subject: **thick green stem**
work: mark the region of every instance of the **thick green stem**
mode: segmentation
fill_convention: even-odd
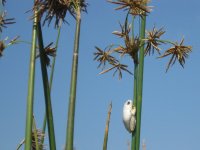
[[[50,79],[49,84],[50,88],[50,92],[51,92],[53,79],[54,73],[55,64],[56,60],[56,57],[53,57],[53,60],[51,68]],[[57,53],[58,49],[58,45],[60,37],[61,25],[61,21],[58,29],[58,33],[56,41],[56,46],[55,44],[56,50]],[[47,120],[46,113],[45,113],[43,121],[42,133],[45,133],[46,129],[46,122]],[[43,145],[44,141],[44,136],[41,141]]]
[[[34,13],[35,15],[33,23],[32,34],[32,43],[30,59],[29,74],[28,90],[26,114],[26,123],[25,140],[25,150],[31,150],[32,140],[32,124],[33,108],[34,90],[35,71],[35,65],[36,49],[37,31],[37,12],[35,11]]]
[[[136,63],[138,62],[134,63],[134,95],[133,99],[134,98],[133,104],[136,108],[137,105],[137,101],[138,97],[137,95],[138,83],[138,63]],[[134,132],[132,134],[132,141],[131,150],[136,150],[136,136],[135,138],[136,134],[136,130],[134,130]]]
[[[133,105],[136,106],[137,100],[137,89],[138,83],[137,85],[138,79],[138,56],[136,56],[137,60],[134,60],[134,89],[133,93],[134,91],[133,101]],[[136,143],[135,136],[135,129],[134,132],[132,134],[131,150],[135,150],[136,149],[136,145],[135,141]],[[135,39],[134,34],[134,29],[135,31],[134,26],[134,22],[135,18],[133,15],[132,22],[132,42],[134,42],[134,37]]]
[[[111,114],[112,108],[112,103],[111,101],[109,108],[107,117],[105,130],[104,137],[103,150],[107,150],[108,134],[109,132],[109,127]]]
[[[80,7],[79,5],[77,9],[76,22],[76,29],[74,45],[73,62],[72,66],[71,79],[70,93],[68,109],[68,116],[67,127],[66,142],[65,149],[68,150],[73,150],[73,146],[74,132],[74,123],[75,113],[76,95],[76,90],[77,80],[78,64],[78,60],[79,42],[80,35],[81,17],[81,12]]]
[[[141,121],[142,105],[142,99],[143,83],[143,78],[144,62],[144,41],[142,40],[139,56],[139,60],[138,77],[138,87],[136,108],[137,111],[136,116],[136,150],[139,150],[140,148],[140,137],[141,125]],[[140,39],[144,39],[145,37],[146,20],[146,16],[144,16],[142,17],[141,18],[140,35]]]
[[[56,150],[55,134],[54,131],[53,115],[51,102],[51,98],[49,85],[48,76],[45,60],[45,55],[44,50],[43,39],[41,27],[40,22],[38,22],[38,40],[40,52],[40,57],[41,65],[42,75],[44,91],[45,101],[46,110],[47,122],[48,126],[49,140],[50,150]]]

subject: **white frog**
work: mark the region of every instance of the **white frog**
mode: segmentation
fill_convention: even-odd
[[[128,100],[124,103],[123,110],[123,122],[125,126],[125,128],[126,128],[128,132],[132,133],[135,129],[136,125],[136,115],[135,117],[136,113],[136,107],[133,105],[133,101],[132,100]]]

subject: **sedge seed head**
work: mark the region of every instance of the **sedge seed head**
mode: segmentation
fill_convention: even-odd
[[[160,50],[161,50],[159,47],[159,45],[164,44],[166,43],[161,40],[160,41],[161,36],[166,32],[162,29],[164,28],[157,29],[154,27],[151,31],[147,31],[146,33],[147,37],[143,40],[146,42],[145,55],[150,54],[148,55],[153,54],[154,54],[155,49],[158,53],[159,54],[160,54]]]
[[[0,32],[2,32],[2,28],[7,28],[7,25],[10,24],[14,24],[15,23],[14,18],[10,18],[6,19],[6,12],[2,12],[0,16]]]
[[[143,16],[151,12],[152,8],[151,10],[152,7],[151,6],[147,6],[147,4],[151,1],[149,0],[118,0],[116,1],[108,0],[108,2],[119,5],[120,6],[116,8],[116,10],[120,10],[122,9],[126,11],[127,9],[128,11],[128,12],[134,16]]]
[[[59,20],[61,20],[64,22],[66,22],[65,17],[68,12],[75,18],[75,17],[77,14],[77,8],[80,7],[81,9],[81,11],[87,12],[86,6],[87,8],[87,2],[86,4],[85,0],[55,0],[57,1],[49,0],[37,0],[34,5],[33,9],[31,10],[37,9],[40,17],[40,19],[44,16],[43,26],[47,21],[48,25],[55,19],[55,27],[58,27],[59,25]]]
[[[191,54],[192,50],[192,47],[190,46],[186,46],[182,43],[184,43],[184,38],[183,38],[180,43],[175,42],[171,48],[167,49],[163,55],[158,58],[163,58],[171,55],[171,57],[169,61],[167,66],[166,71],[167,72],[170,66],[173,66],[176,61],[178,61],[180,65],[184,68],[184,66],[186,58],[188,58],[190,52]]]

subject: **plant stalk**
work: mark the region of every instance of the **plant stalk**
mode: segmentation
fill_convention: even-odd
[[[75,38],[74,45],[73,62],[72,66],[71,79],[70,94],[68,108],[68,117],[67,126],[66,141],[65,150],[73,150],[73,146],[74,132],[74,123],[75,113],[76,95],[77,78],[78,68],[78,61],[79,43],[80,35],[81,17],[81,10],[79,5],[77,8],[76,23],[76,27]]]
[[[54,59],[53,60],[51,68],[50,79],[49,84],[50,88],[50,92],[51,92],[53,80],[54,72],[55,64],[56,60],[56,56],[52,58]],[[61,21],[58,29],[58,33],[56,41],[56,46],[55,44],[56,49],[56,53],[58,49],[58,45],[60,37],[61,25],[62,24]],[[46,111],[44,117],[43,122],[42,133],[45,133],[46,129],[46,120],[47,122]],[[44,136],[41,141],[43,145],[44,141]]]
[[[105,130],[104,137],[103,150],[107,150],[108,134],[109,132],[109,127],[111,114],[112,108],[112,103],[111,101],[109,108],[107,117]]]
[[[35,71],[35,64],[36,50],[37,32],[37,12],[35,9],[34,13],[34,17],[35,16],[33,21],[32,34],[32,42],[30,58],[29,73],[28,90],[26,113],[26,123],[25,140],[25,150],[31,150],[32,142],[32,125],[33,117],[32,119],[33,113],[33,107],[34,93],[34,89]]]
[[[55,132],[54,131],[53,114],[52,110],[51,99],[49,83],[47,70],[45,60],[45,55],[44,51],[43,38],[42,34],[41,25],[39,21],[38,23],[38,40],[40,53],[40,57],[41,65],[42,75],[44,91],[45,102],[46,112],[48,128],[49,138],[49,142],[50,150],[56,150]]]
[[[135,138],[136,142],[136,150],[139,150],[140,148],[140,139],[141,123],[142,106],[142,99],[143,83],[143,78],[144,62],[144,42],[145,41],[141,40],[141,46],[139,54],[139,60],[138,77],[138,87],[136,108],[137,112],[136,113],[136,140]],[[145,37],[146,21],[146,16],[142,16],[141,18],[140,33],[140,39],[144,39]]]
[[[133,93],[134,92],[133,100],[133,104],[136,108],[137,100],[137,89],[138,83],[137,85],[138,79],[138,54],[136,54],[137,56],[136,55],[137,60],[134,61],[134,77],[133,75],[134,79],[134,87],[133,91],[134,89]],[[136,148],[136,144],[135,135],[136,131],[135,133],[136,130],[134,130],[134,132],[132,134],[131,150],[135,150]],[[134,22],[135,18],[133,15],[132,20],[132,42],[133,42],[135,37],[134,36],[134,29],[135,31],[134,26]]]
[[[137,101],[138,97],[137,95],[138,83],[138,64],[136,61],[134,64],[134,96],[133,100],[134,99],[133,104],[136,108],[137,105]],[[136,150],[136,128],[132,134],[132,139],[131,150]],[[137,112],[137,107],[136,110]]]

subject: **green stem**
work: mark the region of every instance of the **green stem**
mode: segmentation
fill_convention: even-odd
[[[138,87],[137,98],[136,111],[137,109],[136,118],[136,150],[139,150],[140,148],[140,137],[141,125],[141,121],[142,105],[142,99],[143,83],[143,78],[144,62],[144,41],[142,41],[141,45],[142,45],[140,49],[139,60],[138,77]],[[144,17],[141,17],[140,36],[140,39],[144,39],[145,37],[146,20],[146,16],[142,16]]]
[[[38,22],[38,40],[40,52],[40,57],[41,65],[42,75],[44,91],[45,101],[46,110],[47,122],[48,126],[49,140],[50,150],[56,150],[55,134],[54,131],[53,115],[51,101],[50,88],[49,86],[48,75],[45,60],[45,55],[44,50],[43,39],[41,27],[40,22]]]
[[[137,100],[137,87],[138,83],[137,85],[138,79],[138,60],[134,61],[134,92],[133,90],[134,94],[133,101],[133,105],[136,106]],[[132,134],[131,150],[135,150],[136,149],[136,145],[135,141],[136,143],[135,138],[135,129],[134,132]],[[135,18],[133,15],[132,22],[132,43],[134,40],[134,22]],[[135,57],[138,59],[138,56]]]
[[[132,43],[133,43],[135,35],[134,32],[134,26],[135,16],[133,16],[132,19],[132,36],[131,40],[132,38]]]
[[[35,15],[33,23],[32,34],[32,43],[30,59],[29,74],[28,91],[27,102],[26,119],[26,123],[25,140],[25,150],[31,150],[32,140],[32,124],[33,108],[34,90],[35,71],[35,64],[36,48],[37,30],[37,11],[34,12]]]
[[[75,112],[76,94],[77,77],[78,69],[78,59],[79,43],[80,35],[81,17],[81,12],[80,7],[79,5],[77,9],[76,22],[76,29],[74,45],[73,62],[72,66],[71,79],[70,93],[68,109],[68,115],[67,128],[66,139],[66,143],[65,150],[73,150],[73,146],[74,132],[74,124]]]
[[[110,119],[112,108],[112,103],[111,101],[109,108],[107,117],[105,130],[104,137],[103,150],[107,150],[107,148],[108,137],[109,129]]]
[[[50,91],[51,91],[53,79],[54,73],[55,64],[56,60],[56,57],[53,57],[53,59],[51,67],[52,68],[51,71],[49,84],[50,86]],[[58,28],[58,32],[55,45],[56,52],[57,54],[58,48],[58,47],[60,36],[62,22],[60,19],[60,23]]]
[[[56,57],[53,57],[53,60],[51,68],[50,79],[49,84],[50,88],[50,92],[51,92],[53,79],[54,73],[55,64],[56,60]],[[58,33],[56,41],[56,46],[55,44],[56,50],[57,53],[58,49],[58,45],[60,37],[61,25],[62,24],[61,21],[58,29]],[[43,121],[42,133],[45,133],[46,129],[46,122],[47,120],[46,113],[45,113]],[[43,145],[44,141],[44,136],[41,141]]]
[[[137,100],[138,98],[137,92],[138,86],[138,63],[134,63],[134,99],[133,104],[136,108],[137,104]],[[132,134],[132,141],[131,150],[136,150],[136,128]]]

